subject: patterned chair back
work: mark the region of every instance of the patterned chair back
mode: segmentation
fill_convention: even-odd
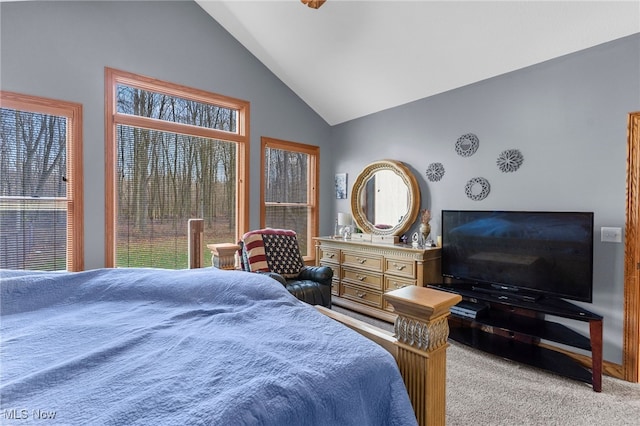
[[[240,257],[243,270],[251,272],[274,272],[279,274],[286,278],[296,278],[305,265],[300,250],[295,231],[280,229],[265,228],[245,233],[240,241],[241,249]]]

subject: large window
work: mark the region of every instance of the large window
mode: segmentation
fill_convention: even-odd
[[[0,95],[0,206],[0,268],[13,269],[80,271],[84,268],[83,243],[82,119],[82,105],[3,91]]]
[[[261,192],[261,218],[262,226],[276,228],[291,229],[296,231],[305,261],[312,261],[315,257],[314,247],[312,237],[317,236],[318,230],[318,168],[319,148],[314,146],[262,137],[261,141],[263,186]]]
[[[247,180],[248,122],[249,106],[248,102],[108,68],[106,72],[106,222],[106,267],[158,267],[178,269],[188,267],[188,219],[204,218],[204,244],[236,241],[247,228]]]

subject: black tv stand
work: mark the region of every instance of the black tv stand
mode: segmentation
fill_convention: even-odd
[[[538,300],[540,296],[534,294],[528,293],[523,293],[514,291],[502,290],[495,288],[489,288],[473,285],[471,285],[471,289],[476,292],[488,294],[500,300],[507,301],[514,299],[529,302],[534,302]]]
[[[560,375],[591,384],[594,391],[600,392],[602,381],[602,316],[595,314],[562,299],[542,297],[532,301],[517,297],[511,297],[489,291],[479,291],[470,283],[457,283],[453,284],[434,284],[429,287],[458,294],[467,302],[486,304],[488,308],[484,315],[473,318],[453,313],[449,316],[450,339],[474,347],[489,353],[550,371]],[[559,323],[546,319],[546,314],[589,323],[589,338]],[[556,343],[592,352],[590,365],[569,355],[570,351],[554,347],[552,343]]]

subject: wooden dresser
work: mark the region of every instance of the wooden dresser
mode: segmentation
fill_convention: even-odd
[[[396,316],[391,305],[382,299],[382,293],[411,285],[424,286],[442,281],[440,266],[441,248],[417,249],[407,245],[377,243],[338,239],[330,237],[317,237],[316,242],[316,261],[318,265],[328,266],[333,268],[332,303],[371,316],[394,323]]]

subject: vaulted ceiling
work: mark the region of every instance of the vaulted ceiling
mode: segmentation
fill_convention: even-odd
[[[226,1],[214,0],[195,0],[198,4],[331,125],[337,124],[519,69],[557,57],[640,32],[640,1],[366,1],[328,0],[318,9],[309,8],[297,0]]]

